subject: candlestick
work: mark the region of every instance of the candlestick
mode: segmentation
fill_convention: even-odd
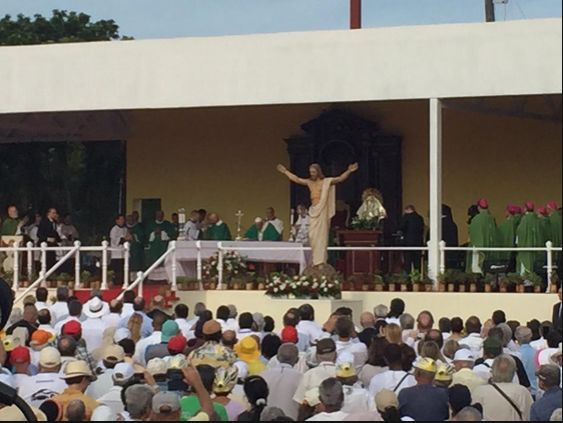
[[[236,240],[238,241],[242,239],[241,232],[241,221],[244,214],[242,211],[243,210],[238,210],[236,214],[235,215],[237,218],[237,235],[235,239]]]
[[[292,208],[290,211],[290,225],[292,226],[294,225],[295,215],[295,209]]]

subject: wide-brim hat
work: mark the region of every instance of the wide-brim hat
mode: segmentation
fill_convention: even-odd
[[[85,361],[81,360],[77,360],[73,361],[69,361],[65,368],[64,375],[60,377],[65,380],[81,376],[86,376],[91,378],[93,375],[88,365]]]
[[[247,336],[240,341],[235,345],[235,351],[241,360],[247,362],[251,361],[256,360],[260,357],[260,353],[258,344],[255,339],[251,336]]]
[[[92,318],[99,318],[106,314],[106,310],[104,306],[104,302],[100,299],[98,297],[94,297],[86,303],[86,307],[84,309],[84,313],[87,317]]]

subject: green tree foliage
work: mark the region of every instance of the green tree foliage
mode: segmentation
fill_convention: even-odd
[[[32,18],[19,14],[15,20],[9,15],[5,15],[0,21],[0,45],[24,45],[94,41],[127,40],[132,38],[119,35],[119,28],[114,20],[100,20],[92,23],[90,15],[71,11],[58,10],[54,9],[49,19],[37,14]]]
[[[37,212],[44,213],[50,207],[56,207],[61,215],[70,213],[80,233],[80,239],[85,244],[99,243],[103,236],[107,237],[116,214],[121,212],[124,205],[125,169],[125,148],[122,142],[110,141],[96,142],[77,142],[0,144],[0,179],[2,186],[0,193],[0,216],[5,217],[5,207],[13,202],[18,206],[21,215]]]

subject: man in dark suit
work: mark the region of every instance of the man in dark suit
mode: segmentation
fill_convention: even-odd
[[[424,219],[416,211],[414,205],[408,205],[405,209],[401,222],[400,230],[402,234],[402,245],[410,247],[420,247],[424,246]],[[417,270],[420,266],[421,251],[406,251],[404,254],[405,269],[407,272],[411,272],[413,268]]]
[[[60,241],[60,237],[57,228],[57,222],[58,214],[56,208],[51,208],[47,210],[46,218],[41,220],[38,230],[38,239],[40,246],[44,241],[48,247],[52,247],[57,246]],[[47,253],[47,270],[56,264],[56,254],[53,250]]]
[[[560,287],[558,291],[559,301],[558,303],[553,306],[553,310],[552,319],[553,327],[561,333],[562,333],[562,311],[563,306],[562,299],[562,288]]]

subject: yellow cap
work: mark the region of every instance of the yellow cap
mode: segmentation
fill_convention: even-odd
[[[436,373],[437,369],[437,367],[436,363],[433,359],[425,357],[421,357],[414,362],[414,367],[420,370],[427,371],[427,372]]]
[[[440,363],[437,367],[436,375],[434,380],[437,381],[447,382],[452,380],[455,370],[451,365],[443,363]]]
[[[336,369],[336,376],[342,378],[347,378],[351,377],[356,376],[356,371],[354,367],[351,363],[345,362],[337,364]]]

